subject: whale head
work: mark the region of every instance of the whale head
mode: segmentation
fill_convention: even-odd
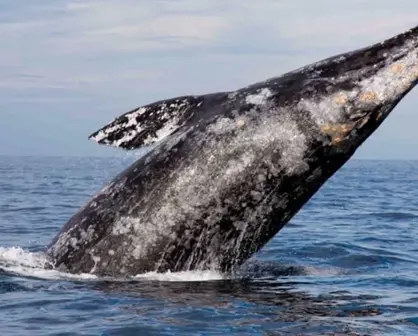
[[[285,75],[290,79],[300,79],[300,92],[292,103],[297,105],[298,111],[308,112],[315,125],[330,143],[337,152],[353,152],[373,133],[408,92],[414,88],[418,81],[418,26],[404,33],[372,46],[332,57],[296,70]]]

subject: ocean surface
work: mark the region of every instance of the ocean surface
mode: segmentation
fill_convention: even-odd
[[[233,277],[213,272],[193,272],[140,275],[128,281],[95,278],[91,275],[71,275],[41,268],[44,258],[42,251],[65,223],[97,190],[136,159],[134,155],[119,158],[92,158],[0,157],[0,335],[107,335],[272,335],[418,335],[418,161],[351,161],[333,176],[277,236],[257,254]]]

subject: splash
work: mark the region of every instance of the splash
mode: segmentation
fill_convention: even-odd
[[[30,252],[18,247],[5,248],[0,246],[0,270],[15,275],[25,277],[31,277],[48,280],[79,280],[83,281],[94,280],[101,280],[105,279],[92,274],[72,274],[63,272],[53,269],[46,269],[45,267],[48,263],[48,257],[42,252]],[[134,276],[128,280],[140,280],[168,282],[189,282],[212,281],[228,279],[227,275],[214,271],[188,271],[186,272],[171,272],[163,273],[151,272]],[[120,279],[114,278],[109,280],[119,281],[128,279]]]
[[[16,265],[19,265],[23,267],[36,268],[43,268],[48,261],[46,257],[43,253],[32,252],[28,252],[19,247],[14,247],[8,248],[0,247],[0,266],[12,267]]]
[[[8,248],[0,247],[0,270],[16,275],[26,277],[33,277],[43,279],[52,280],[65,279],[82,280],[97,279],[96,275],[86,274],[69,274],[52,269],[47,269],[44,267],[50,263],[45,253],[39,252],[30,252],[18,247],[14,247]]]
[[[167,282],[190,282],[211,281],[224,280],[229,279],[229,277],[219,272],[213,271],[193,271],[175,272],[171,272],[169,271],[165,273],[150,272],[145,274],[135,276],[134,279],[149,280]]]
[[[96,275],[84,273],[80,274],[72,274],[52,269],[46,269],[45,266],[49,262],[47,256],[42,252],[30,252],[18,247],[5,248],[0,246],[0,270],[10,274],[22,277],[28,277],[46,280],[81,281],[96,281],[105,280],[115,282],[128,281],[183,282],[207,282],[227,280],[234,280],[247,279],[258,280],[269,279],[275,281],[289,276],[316,277],[325,277],[343,275],[347,272],[335,267],[327,268],[322,268],[306,265],[286,265],[274,262],[271,263],[259,260],[248,263],[238,272],[227,274],[213,270],[199,271],[189,271],[173,272],[169,271],[164,273],[152,272],[137,275],[127,278],[118,278],[100,277]]]

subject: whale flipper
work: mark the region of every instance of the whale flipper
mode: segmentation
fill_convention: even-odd
[[[203,96],[184,96],[163,100],[134,109],[116,118],[111,122],[89,136],[89,139],[93,139],[100,144],[126,149],[137,149],[157,142],[169,135],[173,133],[186,123],[193,114],[194,108],[200,106],[203,100]]]

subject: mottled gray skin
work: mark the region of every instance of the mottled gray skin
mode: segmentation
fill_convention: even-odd
[[[189,112],[184,122],[173,132],[100,191],[70,219],[47,249],[56,267],[74,273],[91,273],[114,276],[133,275],[149,271],[174,271],[214,269],[229,271],[244,262],[267,243],[353,154],[360,145],[372,134],[398,103],[417,84],[418,66],[417,45],[418,27],[371,47],[330,58],[275,78],[232,92],[177,98],[189,103]],[[136,144],[124,148],[136,148],[143,143],[136,138]],[[150,105],[160,106],[162,101]]]

